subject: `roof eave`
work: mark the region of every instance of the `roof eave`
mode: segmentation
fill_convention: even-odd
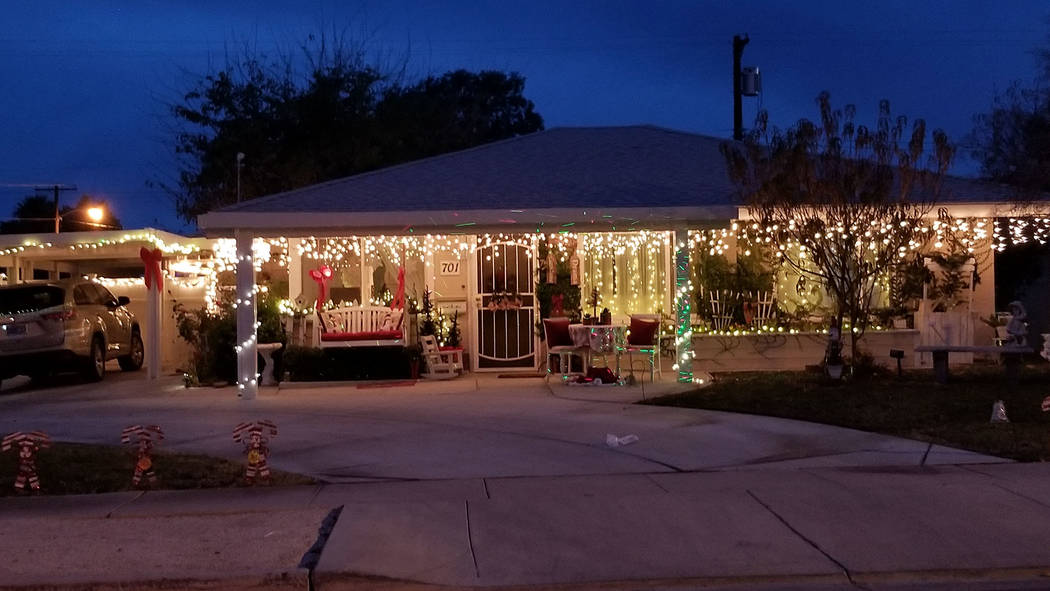
[[[297,236],[400,234],[434,234],[510,232],[549,232],[568,231],[579,232],[624,231],[645,229],[660,230],[711,226],[736,218],[737,208],[731,205],[712,206],[516,209],[359,212],[270,212],[216,211],[200,216],[198,226],[210,237],[231,236],[235,230],[247,231],[258,236]]]

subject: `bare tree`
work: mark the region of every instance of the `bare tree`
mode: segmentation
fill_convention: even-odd
[[[878,279],[904,262],[906,254],[926,242],[920,229],[935,203],[942,179],[956,151],[942,130],[933,130],[931,151],[926,151],[926,123],[918,118],[909,126],[905,116],[892,117],[888,100],[881,101],[874,129],[855,123],[855,106],[849,105],[841,110],[833,109],[827,91],[818,96],[819,123],[803,119],[785,131],[768,127],[768,114],[760,113],[754,129],[743,142],[725,143],[722,148],[731,178],[759,229],[774,238],[776,259],[798,273],[801,281],[818,281],[834,299],[836,317],[842,326],[850,325],[851,353],[856,359],[857,342],[867,327],[872,297]]]

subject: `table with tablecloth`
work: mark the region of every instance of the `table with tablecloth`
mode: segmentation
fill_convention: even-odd
[[[623,325],[595,325],[569,324],[569,332],[575,346],[580,347],[589,347],[593,362],[593,356],[598,355],[604,358],[610,353],[616,355],[616,361],[617,374],[619,370],[619,346],[625,342],[627,326]],[[607,359],[605,366],[609,366]]]

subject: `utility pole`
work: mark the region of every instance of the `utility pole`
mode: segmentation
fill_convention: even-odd
[[[59,191],[74,191],[78,188],[74,185],[67,185],[55,184],[50,186],[34,186],[34,190],[39,191],[52,190],[54,197],[54,233],[60,233],[60,221],[61,221],[59,205]]]
[[[241,170],[243,166],[243,161],[245,157],[245,153],[238,152],[236,156],[236,176],[237,180],[236,185],[236,199],[237,203],[241,203]]]
[[[749,41],[749,38],[746,34],[742,37],[736,34],[733,38],[733,102],[734,116],[733,139],[738,141],[743,140],[742,107],[742,94],[741,67],[742,55],[745,47]]]

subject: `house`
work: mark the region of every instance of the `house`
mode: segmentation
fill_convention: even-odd
[[[597,291],[597,309],[608,308],[615,317],[635,313],[663,313],[675,326],[673,363],[680,380],[689,381],[692,360],[716,364],[739,355],[762,367],[792,367],[820,360],[824,340],[819,327],[773,325],[769,303],[816,306],[781,275],[751,295],[752,313],[745,326],[718,318],[739,318],[739,312],[726,309],[721,295],[704,292],[703,279],[690,269],[690,256],[725,256],[730,265],[751,248],[738,244],[750,224],[748,212],[737,204],[720,149],[723,139],[648,126],[557,128],[243,202],[202,215],[197,222],[208,237],[236,239],[237,275],[241,389],[255,391],[253,245],[265,240],[287,258],[289,296],[301,307],[316,299],[318,286],[308,274],[324,263],[334,269],[329,300],[364,304],[384,299],[382,287],[395,285],[398,268],[404,266],[407,291],[417,297],[431,287],[438,308],[459,315],[471,367],[479,372],[539,367],[543,351],[535,330],[540,307],[536,291],[547,256],[579,266],[573,276],[586,296]],[[1001,227],[1016,208],[1007,189],[951,177],[941,205],[965,223],[973,242],[985,255],[1003,247],[1013,229]],[[985,338],[972,320],[995,312],[993,280],[970,286],[966,335],[951,338]],[[869,335],[872,348],[913,347],[924,326]],[[985,256],[980,271],[994,278],[994,256]],[[1029,216],[1026,223],[1038,226],[1047,220]],[[932,232],[943,231],[931,218]],[[492,305],[509,300],[514,306]]]

